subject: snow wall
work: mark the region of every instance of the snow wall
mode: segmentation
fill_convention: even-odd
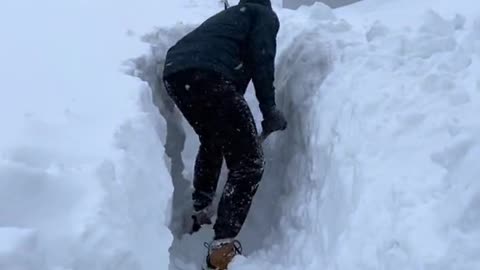
[[[480,263],[474,256],[480,249],[479,208],[480,186],[475,180],[480,172],[475,160],[480,152],[478,136],[480,124],[475,115],[478,111],[480,83],[475,74],[478,69],[479,45],[478,23],[461,15],[442,16],[432,10],[424,9],[413,27],[390,27],[379,21],[371,22],[363,29],[350,25],[347,18],[338,17],[325,5],[317,4],[309,8],[301,8],[299,12],[279,11],[282,24],[279,36],[276,80],[278,105],[287,114],[290,125],[287,131],[272,136],[265,145],[267,167],[264,178],[240,238],[247,251],[248,260],[236,259],[235,269],[476,269]],[[137,75],[147,81],[157,80],[165,50],[194,25],[162,29],[144,37],[152,46],[152,53],[137,60]],[[202,232],[197,235],[174,240],[171,250],[171,269],[193,269],[204,256],[202,241],[207,241],[212,233]],[[180,124],[186,133],[184,155],[185,174],[179,187],[185,188],[185,179],[191,179],[191,170],[196,149],[196,139],[188,125]],[[251,88],[246,96],[258,120],[262,120]],[[177,191],[184,199],[178,200],[177,210],[188,200],[188,191]],[[155,90],[159,96],[163,90],[161,86]]]
[[[0,32],[2,36],[0,47],[0,121],[2,128],[0,143],[0,270],[106,270],[157,269],[168,264],[172,236],[168,229],[170,201],[173,190],[164,157],[164,148],[159,138],[163,122],[152,102],[150,89],[136,79],[125,75],[120,69],[122,61],[145,51],[145,46],[126,35],[126,18],[140,14],[152,14],[142,5],[133,7],[125,1],[98,1],[93,5],[87,1],[19,1],[2,1],[0,12]],[[152,29],[142,24],[128,26],[133,30]]]

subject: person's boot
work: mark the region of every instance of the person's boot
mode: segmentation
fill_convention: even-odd
[[[241,254],[242,250],[241,244],[238,240],[232,239],[222,239],[218,240],[215,240],[210,243],[205,245],[208,249],[208,252],[206,260],[206,267],[204,267],[204,270],[227,270],[228,266],[235,256]]]

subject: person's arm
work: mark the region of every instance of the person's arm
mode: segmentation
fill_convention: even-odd
[[[252,30],[250,34],[249,45],[249,55],[252,71],[252,80],[260,109],[264,117],[274,110],[276,105],[275,100],[274,75],[275,71],[276,42],[276,38],[279,28],[279,22],[277,16],[270,10],[263,7],[253,23]]]

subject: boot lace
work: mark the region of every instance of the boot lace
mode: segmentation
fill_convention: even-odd
[[[234,240],[232,241],[236,254],[242,254],[243,249],[241,244],[238,240]],[[207,242],[204,242],[204,247],[208,249],[209,250],[210,250],[211,244]]]

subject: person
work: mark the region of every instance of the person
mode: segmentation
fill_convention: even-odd
[[[212,215],[212,204],[224,158],[228,169],[228,178],[218,205],[216,222],[213,227],[215,235],[208,247],[206,262],[208,269],[226,269],[233,257],[241,252],[240,242],[235,239],[243,226],[264,171],[264,158],[261,143],[252,113],[244,97],[248,85],[252,80],[262,117],[262,135],[288,128],[284,114],[276,107],[274,81],[274,63],[276,55],[276,39],[280,24],[269,0],[241,0],[238,4],[216,14],[179,40],[167,53],[163,73],[163,80],[168,93],[185,118],[199,137],[200,145],[194,167],[193,192],[192,196],[194,209],[192,216],[195,222],[192,232],[198,230],[201,225],[208,224]]]

